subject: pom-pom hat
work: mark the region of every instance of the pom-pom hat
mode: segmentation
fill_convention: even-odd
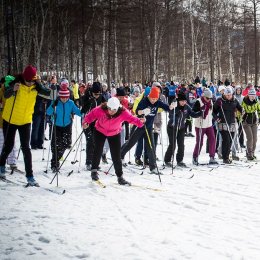
[[[36,76],[37,70],[36,68],[30,65],[28,65],[24,70],[22,75],[24,79],[24,80],[29,82],[30,81],[36,80]]]

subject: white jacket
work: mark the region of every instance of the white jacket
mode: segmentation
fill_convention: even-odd
[[[210,108],[208,114],[204,120],[203,117],[196,118],[194,119],[194,123],[195,127],[200,128],[208,128],[212,126],[212,121],[213,117],[212,114],[213,110],[213,105],[212,101],[210,101],[211,103],[211,108],[212,106],[211,110]],[[197,99],[198,102],[199,100],[200,106],[200,107],[204,106],[203,101],[202,103],[201,98]]]

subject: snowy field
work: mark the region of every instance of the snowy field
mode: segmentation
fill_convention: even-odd
[[[123,187],[116,184],[113,167],[109,175],[100,172],[100,180],[107,185],[105,189],[91,182],[90,175],[84,168],[85,156],[85,151],[82,152],[81,166],[70,163],[75,159],[75,150],[68,158],[59,176],[59,191],[65,189],[66,193],[61,195],[39,188],[32,187],[25,189],[20,181],[25,181],[25,177],[19,173],[15,173],[11,176],[7,175],[8,179],[15,181],[21,185],[14,185],[0,182],[0,259],[13,259],[17,260],[40,259],[158,259],[212,259],[256,260],[260,258],[260,173],[259,164],[253,163],[249,164],[241,162],[239,166],[221,166],[213,170],[205,166],[197,167],[190,172],[177,170],[171,176],[171,169],[163,170],[161,185],[157,175],[149,175],[146,170],[142,176],[141,171],[129,165],[125,172],[125,178],[137,186]],[[43,173],[46,168],[48,149],[44,154],[44,162],[42,150],[33,151],[33,166],[36,179],[42,187],[55,189],[56,181],[51,185],[49,183],[53,176],[50,170],[48,174]],[[185,142],[185,155],[184,162],[191,166],[191,156],[196,139],[188,137]],[[78,121],[73,127],[74,135],[73,140],[81,131]],[[205,144],[199,162],[208,162],[208,156],[205,152]],[[165,152],[167,144],[166,135],[166,128],[164,124],[163,131],[163,147]],[[157,157],[162,158],[162,145],[158,144]],[[21,154],[18,163],[20,169],[24,170]],[[107,170],[110,165],[101,164],[102,170]],[[256,156],[260,157],[260,147],[258,143]],[[69,170],[74,170],[71,176],[67,177]],[[244,159],[245,152],[237,154]],[[45,147],[49,148],[49,141],[45,141]],[[134,149],[130,156],[133,163]],[[193,172],[195,177],[187,179]],[[85,137],[83,137],[83,148],[85,145]],[[158,161],[158,165],[162,166],[162,161]],[[76,124],[78,129],[76,134]]]

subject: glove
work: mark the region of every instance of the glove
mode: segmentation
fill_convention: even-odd
[[[57,100],[54,100],[52,107],[53,106],[54,109],[58,104],[59,99],[55,99]]]
[[[177,106],[177,101],[174,101],[174,103],[173,101],[169,107],[170,110],[172,110],[176,108]]]
[[[56,84],[51,84],[50,87],[50,89],[55,90],[56,90]]]
[[[146,116],[150,114],[151,113],[151,109],[150,108],[146,108],[143,110],[143,114]]]

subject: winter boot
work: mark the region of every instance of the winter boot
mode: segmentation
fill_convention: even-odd
[[[232,160],[237,161],[239,161],[239,157],[235,155],[232,155]]]
[[[127,167],[127,164],[124,159],[120,159],[122,160],[122,165],[123,167]]]
[[[214,157],[210,157],[209,164],[212,164],[210,165],[214,164],[218,164],[218,162],[216,161]]]
[[[122,185],[126,185],[131,186],[131,183],[127,181],[121,176],[122,177],[118,177],[118,184]]]
[[[54,166],[52,166],[51,169],[53,173],[59,172],[58,171],[58,167]]]
[[[198,166],[199,165],[198,161],[198,157],[193,157],[192,163],[194,163],[192,164]]]
[[[247,156],[247,160],[252,161],[255,159],[253,156],[249,155]]]
[[[104,164],[108,164],[107,157],[106,159],[106,154],[102,154],[102,161]]]
[[[90,164],[86,164],[86,167],[87,171],[91,171],[92,165]]]
[[[136,164],[140,166],[144,165],[143,164],[143,162],[140,158],[136,158],[135,161]]]
[[[39,185],[36,181],[33,176],[29,176],[31,177],[27,177],[27,181],[29,186],[35,186],[39,187]]]
[[[185,168],[187,167],[185,163],[182,161],[180,162],[179,163],[178,161],[177,166]]]
[[[229,159],[223,159],[223,163],[226,164],[231,164],[233,162]]]
[[[91,170],[91,177],[93,181],[98,181],[99,179],[98,175],[97,170],[93,169],[95,170]]]
[[[166,167],[170,167],[171,168],[172,167],[172,163],[170,162],[164,162],[164,163]]]
[[[5,166],[0,166],[0,179],[6,179],[5,172]]]
[[[191,133],[193,132],[189,132],[187,136],[190,137],[196,137]]]
[[[152,169],[150,172],[150,174],[151,174],[160,175],[158,174],[163,175],[163,173],[161,172],[157,172],[159,171],[155,168],[156,169]]]

